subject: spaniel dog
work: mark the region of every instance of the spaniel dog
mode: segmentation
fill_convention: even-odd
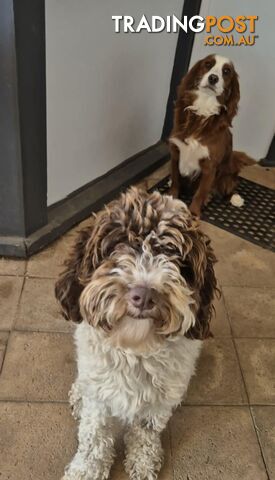
[[[119,419],[126,427],[125,441],[126,447],[125,467],[131,480],[155,480],[162,465],[163,454],[160,435],[175,407],[180,404],[185,394],[201,349],[202,340],[210,335],[209,324],[213,308],[213,297],[217,289],[213,266],[215,259],[209,240],[199,229],[197,224],[184,203],[169,196],[162,196],[158,191],[151,194],[132,188],[92,218],[90,226],[81,231],[70,256],[66,262],[66,269],[56,283],[56,296],[62,307],[64,317],[79,324],[74,332],[77,355],[78,374],[69,394],[74,416],[79,419],[78,440],[79,444],[77,453],[66,469],[63,480],[107,480],[114,457],[114,438],[113,419]]]
[[[174,111],[174,126],[169,140],[171,152],[172,172],[172,182],[171,193],[174,197],[178,197],[181,187],[191,191],[193,197],[190,209],[193,214],[200,216],[201,209],[207,202],[210,192],[226,196],[231,195],[236,185],[238,175],[243,166],[250,165],[256,162],[244,153],[232,150],[232,134],[230,130],[232,121],[237,113],[240,94],[238,76],[231,61],[224,57],[217,55],[210,55],[196,63],[182,80],[178,88],[178,93]]]

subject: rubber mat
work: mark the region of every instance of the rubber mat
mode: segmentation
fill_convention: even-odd
[[[201,218],[205,221],[221,228],[242,238],[271,251],[275,251],[275,191],[246,179],[239,177],[239,183],[235,193],[238,193],[244,200],[244,205],[239,208],[232,205],[227,201],[216,196],[204,207]],[[167,193],[170,186],[170,178],[167,177],[152,187],[151,191],[156,189],[163,193]],[[192,200],[183,194],[180,197],[188,206]]]

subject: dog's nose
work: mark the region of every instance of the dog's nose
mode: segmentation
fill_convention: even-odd
[[[215,74],[211,74],[210,76],[209,74],[208,81],[210,85],[214,85],[219,81],[219,77]]]
[[[154,302],[152,296],[152,290],[149,288],[145,286],[137,286],[133,288],[132,288],[130,292],[130,300],[133,306],[140,309],[141,310],[146,309],[144,310],[152,309],[154,305]]]

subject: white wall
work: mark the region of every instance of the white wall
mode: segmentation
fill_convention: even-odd
[[[71,192],[103,174],[132,155],[158,141],[162,131],[177,38],[177,34],[167,33],[152,34],[145,32],[138,34],[114,34],[114,23],[111,19],[112,15],[131,15],[139,19],[143,13],[149,16],[175,14],[180,18],[183,0],[155,0],[151,1],[105,0],[101,2],[94,0],[46,0],[46,47],[47,93],[48,203],[49,205],[63,198]]]
[[[196,35],[191,62],[191,66],[199,59],[211,53],[216,53],[229,57],[233,61],[240,76],[241,97],[239,113],[234,122],[233,136],[234,148],[244,150],[257,159],[265,157],[275,131],[275,55],[274,32],[275,0],[241,0],[202,0],[201,16],[211,15],[218,16],[229,15],[235,17],[239,15],[258,15],[259,19],[256,23],[256,33],[259,37],[254,46],[204,46],[203,41],[205,36],[205,32]],[[220,34],[216,29],[215,34]]]

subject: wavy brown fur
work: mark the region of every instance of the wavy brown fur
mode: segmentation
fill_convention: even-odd
[[[217,286],[213,266],[216,261],[209,239],[199,229],[197,223],[181,202],[155,192],[150,194],[131,188],[94,216],[91,220],[91,225],[80,232],[78,238],[68,259],[65,263],[65,270],[56,283],[55,294],[61,305],[64,317],[78,323],[82,321],[79,305],[79,298],[84,288],[90,281],[94,271],[113,253],[122,250],[125,246],[129,246],[137,252],[141,252],[144,241],[154,256],[161,254],[167,255],[180,269],[182,275],[185,279],[188,287],[193,291],[194,307],[196,314],[196,323],[187,333],[188,338],[203,339],[210,335],[210,323],[213,299]]]
[[[179,149],[174,143],[170,143],[171,159],[171,171],[172,183],[171,192],[173,196],[178,197],[182,186],[186,187],[186,183],[190,184],[189,189],[194,193],[190,209],[193,213],[199,216],[202,208],[207,203],[210,192],[226,196],[232,194],[236,186],[238,175],[243,167],[256,162],[243,152],[233,151],[231,127],[233,118],[237,115],[240,96],[238,76],[232,63],[227,63],[231,73],[224,77],[224,91],[217,99],[220,105],[220,112],[206,117],[200,115],[196,112],[192,111],[192,107],[198,95],[198,87],[202,78],[215,64],[215,55],[208,55],[207,57],[197,62],[182,79],[177,91],[177,98],[175,103],[173,128],[170,139],[175,138],[187,144],[190,138],[199,141],[200,145],[207,147],[209,156],[199,158],[200,172],[199,177],[185,177],[182,183],[179,167]]]

